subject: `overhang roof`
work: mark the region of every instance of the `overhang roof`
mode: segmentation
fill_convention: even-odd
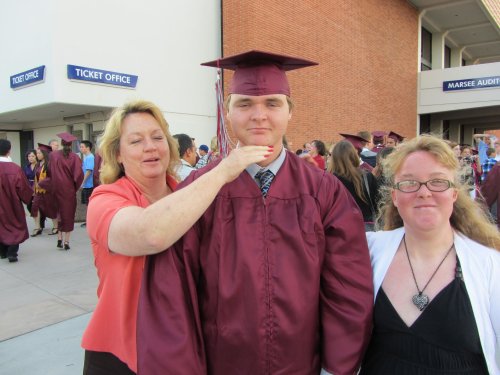
[[[444,33],[447,45],[451,48],[463,48],[462,53],[465,59],[470,60],[475,64],[484,63],[500,62],[500,14],[488,2],[488,0],[409,0],[419,11],[423,27],[434,33]]]
[[[52,120],[53,119],[61,119],[66,122],[77,122],[75,121],[85,122],[87,112],[88,113],[99,112],[106,112],[111,110],[113,108],[98,106],[92,106],[76,104],[62,103],[49,103],[41,105],[8,112],[0,113],[0,129],[7,129],[6,124],[12,125],[14,130],[20,127],[23,129],[31,122]]]

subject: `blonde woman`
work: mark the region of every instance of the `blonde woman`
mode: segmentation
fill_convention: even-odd
[[[483,211],[469,196],[459,179],[459,163],[452,149],[443,141],[435,137],[422,135],[397,147],[384,163],[384,172],[390,183],[381,205],[384,230],[367,234],[374,274],[375,299],[374,318],[374,329],[371,342],[363,363],[361,374],[492,374],[498,374],[500,370],[495,358],[499,351],[500,317],[500,236],[495,226],[488,220]]]
[[[270,154],[269,148],[254,146],[235,150],[216,167],[192,184],[174,193],[177,177],[174,171],[179,159],[176,142],[169,133],[168,125],[160,109],[154,103],[139,100],[128,103],[115,110],[108,122],[99,143],[102,162],[100,176],[102,184],[95,189],[89,203],[87,215],[87,230],[90,237],[99,278],[98,303],[83,337],[82,345],[86,350],[83,374],[88,375],[128,375],[137,373],[136,324],[139,292],[146,255],[164,251],[184,234],[203,213],[223,185],[237,177],[249,164],[262,161]],[[165,275],[171,283],[170,291],[178,312],[182,313],[171,323],[183,328],[185,336],[172,338],[176,345],[186,344],[169,363],[178,364],[180,373],[191,373],[187,369],[190,364],[182,361],[182,353],[189,352],[194,321],[190,307],[184,305],[183,283],[175,259],[171,258],[172,272]]]

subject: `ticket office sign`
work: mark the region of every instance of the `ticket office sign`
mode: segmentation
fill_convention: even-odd
[[[12,89],[16,89],[24,87],[43,82],[45,77],[45,65],[43,65],[11,76],[10,77],[10,86]]]
[[[138,76],[129,74],[115,72],[92,68],[67,64],[67,75],[68,79],[78,81],[116,86],[131,88],[135,88],[138,80]]]

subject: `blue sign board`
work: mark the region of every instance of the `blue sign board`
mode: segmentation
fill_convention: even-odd
[[[108,71],[93,68],[71,65],[67,64],[67,73],[68,79],[88,82],[104,84],[124,87],[135,88],[139,76],[127,74]]]
[[[467,90],[470,89],[479,89],[493,87],[500,87],[500,76],[491,76],[493,77],[488,77],[467,79],[450,81],[443,81],[443,91]]]
[[[13,89],[42,82],[44,79],[45,65],[39,67],[31,69],[27,71],[10,76],[10,87]]]

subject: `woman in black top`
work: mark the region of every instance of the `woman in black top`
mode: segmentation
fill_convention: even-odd
[[[377,203],[378,187],[375,177],[371,173],[364,171],[359,168],[360,164],[360,159],[356,150],[352,144],[348,141],[343,140],[337,143],[333,148],[331,158],[329,165],[329,171],[335,175],[344,185],[353,197],[361,210],[363,215],[366,230],[373,230],[373,223],[375,219]]]
[[[459,163],[450,147],[441,139],[427,135],[421,135],[400,145],[384,161],[384,174],[390,186],[383,190],[380,207],[384,230],[366,233],[373,270],[375,295],[374,324],[371,341],[361,367],[360,375],[475,375],[500,374],[498,363],[500,322],[500,234],[476,202],[471,200],[459,177]]]

